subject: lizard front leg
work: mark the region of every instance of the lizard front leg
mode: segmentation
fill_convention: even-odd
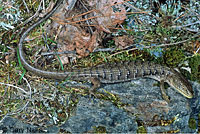
[[[162,96],[162,98],[168,102],[169,104],[170,100],[168,95],[167,97],[166,91],[164,87],[164,80],[160,80],[160,88]]]
[[[91,77],[90,80],[93,85],[91,90],[92,92],[96,92],[96,89],[100,87],[101,83],[99,79],[94,77]]]

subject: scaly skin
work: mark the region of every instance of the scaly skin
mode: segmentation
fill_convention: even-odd
[[[82,81],[90,79],[90,80],[98,82],[105,83],[111,83],[124,82],[132,80],[137,78],[146,77],[152,78],[156,80],[161,81],[161,91],[166,101],[169,98],[165,95],[163,87],[163,83],[166,82],[184,96],[188,98],[192,98],[193,96],[193,92],[191,84],[178,72],[170,68],[163,66],[150,62],[132,61],[115,63],[111,64],[105,64],[100,66],[89,68],[78,69],[74,69],[70,71],[62,72],[53,72],[41,70],[34,67],[29,64],[26,59],[23,50],[23,42],[26,37],[31,30],[32,30],[41,23],[45,21],[55,12],[58,7],[62,4],[63,0],[58,0],[56,4],[52,10],[43,18],[39,20],[30,27],[23,33],[21,37],[18,45],[19,55],[21,62],[26,69],[30,71],[39,76],[56,79],[61,79],[61,80],[65,79],[69,77],[70,79]]]

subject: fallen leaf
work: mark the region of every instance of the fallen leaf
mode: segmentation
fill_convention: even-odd
[[[119,36],[114,38],[115,44],[118,48],[122,49],[126,47],[131,45],[132,43],[133,45],[133,41],[134,39],[129,37],[128,35],[122,35],[124,36]]]

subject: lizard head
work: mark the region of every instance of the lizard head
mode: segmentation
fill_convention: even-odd
[[[174,88],[184,96],[188,98],[192,98],[193,96],[193,90],[191,85],[187,79],[182,76],[179,72],[173,69],[172,70],[173,73],[172,73],[167,81],[168,81],[167,83]]]

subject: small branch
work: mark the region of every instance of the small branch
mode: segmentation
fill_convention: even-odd
[[[200,21],[195,21],[197,22],[186,24],[187,25],[177,26],[172,26],[172,28],[180,29],[184,29],[192,32],[198,32],[200,31],[196,29],[186,28],[185,27],[197,24],[200,24]]]
[[[87,12],[81,14],[75,15],[77,16],[70,17],[64,20],[67,21],[68,21],[78,17],[80,17],[87,14],[94,12],[98,12],[99,11],[95,9],[91,10]],[[111,7],[117,5],[119,5],[126,2],[131,1],[129,0],[125,0],[125,1],[117,3],[107,6],[100,8],[99,10],[101,10],[105,8]]]
[[[82,1],[80,0],[80,2],[87,12],[90,11],[88,9]],[[89,27],[89,28],[91,32],[92,35],[94,32],[90,26]],[[89,26],[90,24],[88,20],[86,20],[86,21],[86,22]],[[85,19],[86,19],[88,19],[88,17],[89,16],[85,15]]]
[[[32,19],[39,15],[39,13],[41,6],[42,1],[41,1],[35,14],[29,18],[24,22],[24,25],[28,23],[32,20],[34,20]]]
[[[126,2],[127,3],[124,3],[126,6],[137,11],[145,13],[145,12],[145,11],[142,10],[137,8],[134,6]],[[147,11],[146,14],[152,16],[158,20],[160,20],[160,18],[152,14],[148,14],[148,13]]]
[[[196,52],[194,53],[198,53],[200,49],[200,46],[199,46]]]
[[[92,52],[111,52],[117,49],[115,48],[98,48],[100,49],[96,49]]]
[[[26,94],[28,94],[28,95],[30,94],[23,89],[19,87],[13,85],[0,82],[1,85],[4,85],[16,88],[17,89],[18,89]]]
[[[76,52],[74,51],[64,51],[62,52],[45,52],[41,53],[42,56],[53,55],[67,54],[76,54]]]
[[[74,51],[65,51],[61,52],[42,52],[41,54],[42,56],[53,55],[67,54],[77,55],[76,54],[76,52]],[[92,52],[111,52],[117,49],[115,48],[98,48],[100,49],[96,49]]]
[[[180,28],[189,26],[194,25],[199,23],[200,25],[200,21],[195,21],[197,22],[186,24],[187,25],[177,26],[172,26],[172,28]]]
[[[200,19],[200,14],[198,13],[197,13],[191,9],[184,6],[180,6],[183,8],[196,15],[197,15],[198,19]]]
[[[23,2],[25,6],[28,13],[30,13],[30,12],[26,3],[25,0],[23,0]]]
[[[23,78],[26,82],[29,89],[30,90],[29,93],[27,92],[23,89],[19,87],[9,84],[1,83],[0,81],[0,84],[9,86],[19,89],[27,94],[31,95],[29,97],[29,99],[23,107],[19,109],[15,112],[10,113],[12,112],[10,112],[5,115],[0,121],[1,124],[5,118],[10,115],[14,115],[19,113],[25,109],[29,103],[32,97],[32,92],[31,87],[27,79],[23,77]]]
[[[152,48],[163,47],[176,45],[184,43],[191,40],[193,38],[200,36],[200,32],[198,32],[198,33],[188,39],[178,42],[166,44],[157,45],[155,46],[146,46],[142,44],[140,44],[144,46],[141,48],[147,48],[145,49]],[[127,50],[123,50],[119,52],[113,54],[107,57],[110,58],[115,55],[122,53],[126,51],[131,51],[141,49],[139,48],[134,48]]]

